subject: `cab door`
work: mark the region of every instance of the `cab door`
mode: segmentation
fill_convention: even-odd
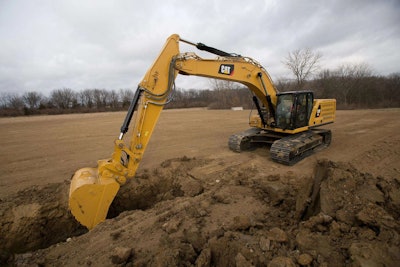
[[[306,126],[308,126],[308,122],[311,114],[313,102],[313,93],[311,92],[300,92],[295,95],[294,105],[295,107],[292,115],[294,119],[294,128],[300,128]]]

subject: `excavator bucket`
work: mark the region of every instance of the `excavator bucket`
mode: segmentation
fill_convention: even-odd
[[[76,219],[90,230],[99,223],[105,220],[109,207],[117,193],[120,187],[119,183],[112,179],[99,177],[97,168],[82,168],[75,173],[71,181],[69,196],[69,208]]]

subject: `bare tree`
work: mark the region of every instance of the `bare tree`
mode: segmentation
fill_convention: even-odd
[[[246,98],[240,93],[244,90],[248,92],[250,91],[240,83],[226,80],[211,79],[211,85],[213,90],[212,92],[213,98],[211,98],[211,103],[209,104],[209,108],[216,109],[223,109],[232,107],[237,106],[242,106],[246,105],[248,99],[250,94],[248,93]]]
[[[299,49],[288,53],[288,55],[283,63],[295,75],[299,89],[302,89],[307,78],[309,78],[314,72],[318,70],[319,66],[318,64],[322,56],[322,54],[313,51],[309,48],[304,49]]]
[[[63,88],[65,89],[57,89],[52,91],[51,94],[51,99],[54,105],[59,108],[63,109],[67,109],[72,107],[76,101],[76,94],[73,90],[68,88]]]
[[[296,83],[295,85],[292,79],[282,78],[283,77],[279,78],[278,78],[275,83],[275,86],[279,92],[282,92],[294,90],[297,88],[297,87]]]
[[[132,98],[133,100],[134,95],[134,91],[133,91],[130,89],[120,89],[119,95],[120,93],[120,99],[122,103],[122,107],[128,107],[130,105]]]
[[[400,73],[391,73],[384,81],[384,85],[382,94],[384,102],[383,105],[385,107],[400,107],[400,96],[399,92],[400,88]]]
[[[96,105],[97,108],[103,108],[107,106],[109,96],[109,92],[104,89],[94,89],[93,92],[94,101]]]
[[[22,98],[19,94],[15,93],[10,93],[7,98],[8,104],[9,107],[15,110],[22,110],[24,107],[24,103]]]
[[[27,107],[31,109],[37,109],[44,98],[44,97],[42,94],[35,91],[29,91],[31,92],[26,92],[22,97],[23,100]]]
[[[86,89],[84,90],[79,92],[78,97],[79,95],[80,104],[85,107],[90,108],[94,107],[93,106],[94,101],[93,90],[91,89]]]
[[[118,93],[114,90],[112,90],[109,94],[109,100],[111,108],[117,108],[119,105],[119,97]]]
[[[346,63],[338,67],[334,73],[337,78],[338,76],[337,83],[337,90],[341,97],[344,105],[347,106],[349,103],[349,95],[352,93],[358,92],[358,94],[362,93],[362,89],[361,82],[363,80],[367,77],[372,75],[372,71],[370,66],[366,63]]]
[[[16,93],[10,93],[4,92],[6,93],[2,93],[0,97],[0,107],[2,108],[6,108],[17,109],[15,110],[21,109],[24,107],[24,103],[21,97]]]
[[[4,92],[0,92],[0,107],[1,109],[5,109],[8,108],[9,103],[8,102],[8,97],[9,93]]]
[[[210,79],[211,88],[214,90],[216,90],[233,89],[238,88],[239,86],[237,82],[230,81],[228,80],[214,79]]]

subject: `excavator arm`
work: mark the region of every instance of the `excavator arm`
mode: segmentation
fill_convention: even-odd
[[[97,168],[84,168],[77,171],[72,178],[69,196],[69,206],[72,213],[81,224],[91,229],[106,218],[109,208],[121,185],[125,184],[127,179],[134,177],[141,161],[163,107],[170,99],[175,79],[178,74],[185,75],[192,75],[238,82],[248,87],[254,95],[254,100],[261,117],[263,129],[272,129],[276,131],[282,131],[275,128],[277,97],[277,91],[273,84],[267,71],[257,62],[250,58],[222,51],[205,45],[201,43],[196,44],[185,40],[174,34],[168,38],[160,54],[145,75],[139,84],[124,121],[119,136],[115,141],[114,150],[111,159],[99,160]],[[192,45],[197,48],[217,55],[217,59],[203,59],[193,53],[179,53],[179,41]],[[123,139],[129,128],[132,121],[133,127],[129,146],[126,145]],[[261,114],[259,100],[268,111],[266,119]]]
[[[138,86],[121,129],[118,139],[115,141],[114,152],[109,160],[98,160],[98,168],[84,168],[77,171],[72,178],[70,187],[69,198],[69,208],[76,219],[83,225],[91,229],[106,218],[110,204],[111,204],[121,185],[126,184],[126,179],[134,176],[141,160],[163,107],[170,95],[177,72],[172,65],[173,59],[179,52],[179,35],[173,35],[168,38],[165,45],[157,59],[147,72]],[[132,134],[129,147],[124,142],[123,137],[128,131],[132,119],[134,123]]]

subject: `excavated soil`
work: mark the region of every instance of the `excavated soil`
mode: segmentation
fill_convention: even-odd
[[[120,190],[110,209],[109,218],[89,232],[75,221],[67,207],[70,176],[64,175],[54,180],[53,171],[64,172],[56,164],[47,166],[48,174],[42,170],[35,171],[35,154],[42,155],[40,160],[52,161],[44,155],[52,152],[29,149],[29,145],[18,142],[18,127],[31,143],[35,138],[34,123],[29,137],[28,119],[49,125],[47,131],[57,131],[50,126],[66,121],[72,129],[82,117],[61,116],[38,118],[0,120],[0,124],[17,133],[16,140],[7,139],[4,148],[12,154],[20,144],[24,166],[31,169],[31,180],[23,179],[25,170],[13,169],[14,163],[4,165],[0,186],[0,265],[19,266],[271,266],[399,266],[400,262],[400,149],[400,139],[398,133],[400,110],[338,112],[337,123],[331,127],[334,138],[331,146],[291,167],[280,165],[269,160],[268,148],[259,148],[254,151],[237,154],[226,149],[226,139],[245,119],[244,113],[229,112],[189,111],[184,113],[177,111],[163,112],[159,127],[149,145],[149,152],[135,178]],[[75,144],[74,130],[62,127],[63,132],[40,142],[44,147],[48,146],[58,151],[56,158],[64,163],[63,168],[69,169],[80,161],[77,155],[74,163],[63,149],[81,149],[79,141]],[[233,122],[223,131],[210,127],[229,117],[239,116],[238,126]],[[101,125],[101,118],[111,123],[112,118],[121,114],[106,114],[95,121],[96,115],[83,117]],[[178,131],[198,126],[176,141],[172,127]],[[92,149],[79,151],[84,161],[90,156]],[[89,139],[96,134],[86,131],[77,134]],[[189,121],[184,128],[170,122]],[[207,122],[211,126],[199,131],[199,125]],[[108,132],[99,133],[109,139]],[[227,137],[223,144],[218,144],[223,137]],[[158,149],[164,144],[168,150]],[[163,116],[167,124],[161,124]],[[213,142],[211,136],[218,136]]]

